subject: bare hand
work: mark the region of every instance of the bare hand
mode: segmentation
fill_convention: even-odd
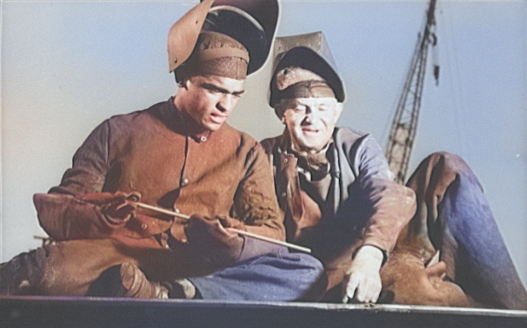
[[[355,257],[350,268],[344,277],[343,286],[343,303],[348,303],[349,300],[354,300],[361,303],[373,302],[373,303],[377,302],[382,286],[379,270],[382,264],[383,258],[383,254],[381,250],[373,246],[365,245],[360,248]]]

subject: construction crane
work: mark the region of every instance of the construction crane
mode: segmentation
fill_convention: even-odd
[[[423,88],[428,52],[430,45],[435,46],[436,42],[435,29],[435,19],[434,14],[435,10],[436,0],[431,0],[427,11],[424,29],[419,35],[417,45],[412,59],[411,66],[405,81],[404,87],[397,106],[396,112],[393,119],[391,129],[385,154],[391,170],[394,175],[394,180],[399,183],[405,183],[409,161],[416,133]],[[437,82],[439,72],[439,65],[434,66],[434,74]]]

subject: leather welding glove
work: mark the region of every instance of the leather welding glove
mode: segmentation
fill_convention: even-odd
[[[241,221],[237,219],[226,216],[225,216],[220,217],[218,216],[212,219],[208,218],[205,219],[212,220],[218,220],[224,228],[231,228],[244,231],[247,231],[245,224]]]
[[[357,252],[353,260],[350,268],[345,275],[343,283],[343,302],[346,303],[351,300],[361,303],[376,303],[382,288],[380,273],[380,269],[384,258],[383,252],[378,248],[370,245],[363,245]]]
[[[125,226],[127,222],[134,214],[135,206],[129,197],[133,196],[137,199],[141,196],[134,193],[95,193],[77,197],[72,195],[58,194],[35,194],[33,198],[38,214],[39,223],[49,236],[56,241],[80,239],[90,239],[107,238],[116,230]]]
[[[201,215],[194,214],[190,218],[188,224],[185,228],[185,232],[187,237],[190,248],[198,258],[201,258],[206,266],[216,266],[223,267],[234,263],[241,253],[244,243],[244,238],[233,232],[231,232],[224,228],[219,219],[208,219]]]
[[[113,193],[102,192],[104,193],[97,193],[87,194],[81,197],[81,199],[88,202],[99,206],[101,212],[110,223],[117,224],[128,221],[135,215],[135,211],[137,207],[135,203],[139,201],[141,197],[140,193],[136,192],[130,193],[119,192]]]

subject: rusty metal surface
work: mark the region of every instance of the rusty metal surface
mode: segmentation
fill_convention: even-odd
[[[424,327],[428,328],[439,327],[527,327],[527,311],[499,310],[388,305],[355,305],[311,303],[220,302],[195,300],[191,301],[175,300],[151,300],[74,297],[1,297],[0,302],[0,328],[21,327],[55,327],[200,327],[227,327],[231,328],[242,327],[305,327]]]

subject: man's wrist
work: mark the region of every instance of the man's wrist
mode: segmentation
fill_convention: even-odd
[[[353,261],[358,262],[367,261],[370,265],[374,265],[380,269],[384,262],[385,256],[383,251],[376,246],[368,245],[363,245],[355,253]]]

